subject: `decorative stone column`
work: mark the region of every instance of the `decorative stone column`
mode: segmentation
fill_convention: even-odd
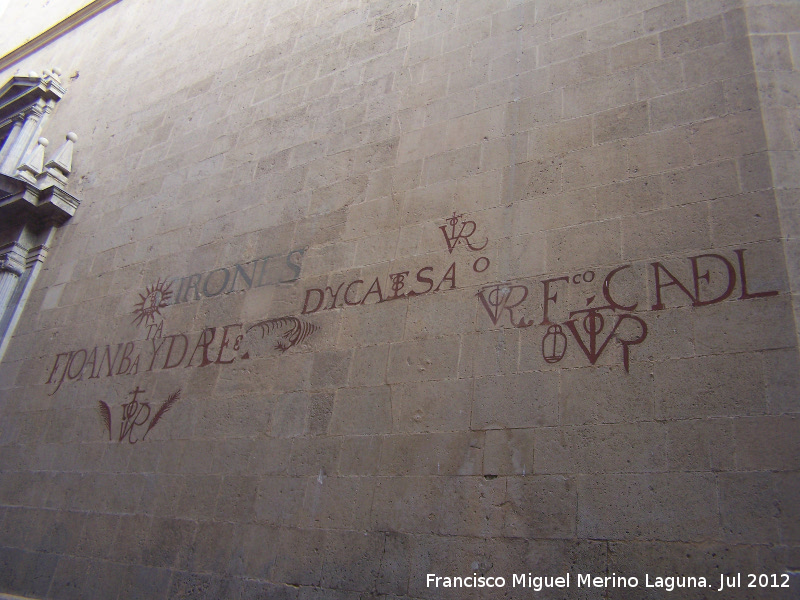
[[[33,71],[27,76],[17,76],[0,89],[0,97],[5,103],[0,102],[0,126],[4,127],[13,122],[11,128],[0,149],[0,173],[12,176],[17,176],[17,169],[36,144],[36,140],[40,137],[45,121],[65,92],[59,77],[60,72],[57,68],[52,71],[46,70],[41,77]]]
[[[15,116],[11,129],[6,137],[2,147],[0,150],[0,172],[6,172],[4,169],[7,161],[15,142],[19,135],[25,120],[23,115]]]
[[[17,167],[22,161],[28,152],[32,142],[35,142],[37,134],[40,130],[40,124],[41,120],[44,115],[44,102],[39,101],[36,106],[30,108],[26,114],[24,122],[20,128],[6,159],[0,167],[0,171],[6,173],[13,174]]]
[[[25,265],[27,256],[27,252],[18,244],[12,243],[10,248],[5,250],[0,261],[0,315],[4,314],[17,288],[19,282],[25,270]]]
[[[48,141],[40,136],[44,123],[65,91],[60,82],[58,70],[44,72],[40,78],[36,73],[14,77],[0,89],[0,126],[8,132],[0,149],[0,231],[4,244],[0,248],[0,360],[2,360],[54,237],[56,229],[74,214],[80,202],[66,191],[72,167],[73,148],[77,137],[72,131],[48,161],[45,156]]]

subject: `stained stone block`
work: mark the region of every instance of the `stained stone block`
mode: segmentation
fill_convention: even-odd
[[[657,418],[692,418],[714,416],[756,415],[765,413],[762,377],[762,367],[756,356],[749,354],[720,355],[681,360],[667,361],[657,364],[654,370],[654,378],[656,383],[655,402]]]
[[[467,380],[416,383],[391,386],[391,400],[393,415],[393,432],[410,432],[449,431],[453,429],[467,429],[469,425],[471,404],[471,383]]]
[[[635,473],[666,471],[665,447],[666,443],[666,430],[656,423],[640,423],[635,425],[617,424],[574,427],[550,428],[537,432],[534,442],[534,464],[536,473],[569,473],[573,468],[583,473],[609,472],[614,473],[636,472]]]
[[[695,150],[696,162],[700,163],[759,152],[767,148],[762,125],[747,112],[725,116],[698,124],[692,131],[692,145]]]
[[[632,216],[623,220],[622,227],[625,244],[625,258],[634,260],[654,257],[659,252],[684,253],[691,248],[706,248],[710,246],[711,229],[708,220],[708,207],[704,204],[699,203],[685,206],[666,209]]]
[[[723,86],[719,81],[660,97],[651,101],[651,113],[652,129],[657,130],[702,120],[712,117],[725,115],[726,111]]]
[[[137,577],[130,578],[128,574],[131,570],[137,576],[143,572],[138,568],[105,561],[100,561],[90,564],[87,573],[87,584],[83,591],[85,597],[94,600],[101,600],[117,593],[119,584],[124,581],[127,589],[132,595],[138,593],[138,586]],[[143,571],[150,574],[154,574],[153,582],[164,589],[166,585],[163,579],[163,571],[153,573],[152,571]],[[160,589],[151,589],[147,591],[157,596],[161,593]]]
[[[196,573],[184,571],[173,571],[168,596],[168,597],[184,599],[195,598],[210,599],[219,595],[223,577],[215,575]]]
[[[541,539],[554,538],[573,538],[576,530],[576,515],[575,510],[577,498],[576,481],[570,477],[537,475],[524,480],[516,478],[509,481],[508,497],[509,501],[504,513],[504,532],[506,536]]]
[[[558,377],[555,373],[534,372],[524,374],[481,378],[476,380],[474,393],[472,425],[474,429],[501,429],[518,427],[551,426],[557,424],[558,414],[558,401],[557,397]]]
[[[121,586],[122,592],[129,598],[135,598],[143,600],[147,598],[165,598],[164,590],[167,589],[168,582],[172,576],[172,572],[166,569],[159,569],[150,567],[136,566],[131,566],[127,570]],[[87,581],[90,576],[87,572]]]
[[[288,472],[292,477],[303,476],[315,476],[335,473],[340,450],[340,440],[336,438],[316,438],[293,439]]]
[[[779,524],[778,518],[781,507],[775,496],[774,476],[767,473],[729,473],[721,475],[719,480],[721,521],[725,539],[738,542],[754,542],[765,539],[773,539],[777,536]],[[755,505],[760,507],[770,505],[774,508],[769,511],[758,509],[756,515],[752,515]]]
[[[91,514],[86,517],[80,541],[78,544],[76,554],[94,558],[107,558],[110,553],[111,548],[120,519],[119,515],[105,514]]]
[[[701,541],[709,538],[720,539],[721,528],[715,507],[716,487],[713,477],[703,473],[677,476],[673,473],[581,475],[577,478],[578,509],[577,514],[577,536],[609,537],[625,540],[646,540],[652,538],[667,541]]]
[[[379,576],[384,545],[384,534],[378,532],[366,535],[361,532],[332,532],[327,535],[325,552],[329,559],[325,561],[322,576],[322,585],[326,588],[349,590],[358,589],[373,589]]]
[[[486,432],[483,466],[484,475],[494,476],[501,475],[524,475],[534,472],[533,468],[535,455],[534,451],[536,431],[535,429],[514,429],[510,430],[490,430]]]
[[[690,132],[684,128],[675,128],[660,132],[652,133],[634,138],[627,145],[629,162],[628,167],[630,176],[636,177],[673,170],[690,166],[695,162],[695,150],[691,142]],[[706,160],[714,160],[710,158]]]
[[[390,351],[387,379],[390,383],[437,380],[447,378],[451,378],[456,375],[459,350],[459,339],[452,337],[445,337],[436,339],[413,342],[405,342],[392,345]]]
[[[560,408],[561,423],[565,425],[579,425],[591,423],[606,423],[637,422],[651,420],[653,413],[652,395],[654,386],[652,378],[652,366],[648,363],[637,364],[633,363],[627,373],[620,364],[613,367],[600,367],[575,369],[561,376]],[[621,390],[619,382],[623,379],[634,386],[632,390]],[[592,383],[592,392],[584,392],[583,388],[590,379]],[[656,333],[650,325],[649,336]]]
[[[321,583],[326,545],[329,536],[325,531],[314,529],[284,529],[281,533],[277,546],[278,554],[275,563],[270,572],[270,578],[274,581],[294,586],[304,585],[317,586]]]
[[[547,264],[549,269],[556,271],[565,271],[599,265],[614,264],[621,261],[621,222],[615,219],[568,227],[548,232],[547,237]]]
[[[342,390],[338,391],[335,398],[331,417],[330,432],[335,435],[354,434],[362,435],[366,434],[387,433],[391,432],[392,424],[390,390],[388,386],[380,386]]]
[[[631,71],[626,71],[610,77],[592,79],[574,86],[570,86],[564,89],[564,118],[570,118],[595,113],[633,103],[636,99],[635,78]]]
[[[767,382],[767,401],[770,412],[774,414],[781,414],[785,412],[795,412],[794,407],[798,397],[796,390],[798,385],[798,371],[796,367],[798,358],[796,353],[793,349],[762,353]]]
[[[602,143],[625,137],[632,137],[645,133],[649,130],[649,115],[647,103],[639,103],[598,114],[594,116],[594,138],[597,143]]]
[[[734,431],[737,421],[718,419],[684,420],[670,423],[667,427],[667,439],[666,454],[668,471],[680,468],[693,471],[733,471],[737,469],[736,447],[737,441]]]
[[[178,519],[154,518],[151,523],[146,550],[143,557],[143,563],[150,566],[166,568],[174,567],[177,563],[185,560],[185,556],[194,538],[197,528],[197,523],[188,520]]]
[[[737,465],[740,469],[764,471],[769,470],[791,470],[795,457],[793,448],[795,444],[793,432],[798,425],[797,419],[789,415],[780,417],[766,417],[742,419],[737,419],[734,423],[735,432]],[[771,436],[777,442],[761,452],[756,449],[757,440],[762,439],[764,434],[767,430],[771,431]]]
[[[686,24],[664,32],[660,37],[663,48],[662,52],[666,55],[677,54],[682,54],[689,51],[723,42],[725,38],[724,23],[722,17],[719,16]]]
[[[675,205],[688,203],[694,200],[712,200],[718,198],[736,195],[739,191],[739,184],[736,171],[736,165],[731,161],[723,161],[666,174],[663,180],[666,200],[669,205]]]
[[[681,575],[707,578],[707,584],[716,592],[719,588],[721,574],[751,570],[758,561],[756,552],[750,547],[730,543],[708,542],[694,544],[675,542],[624,542],[609,544],[609,563],[615,573],[650,573],[650,584],[654,584],[656,576],[664,577]],[[664,588],[644,588],[644,577],[640,576],[640,588],[617,590],[617,597],[627,600],[640,597],[655,598],[664,595]],[[686,597],[699,599],[708,594],[707,588],[689,588],[680,590]],[[724,591],[733,598],[746,598],[751,590],[730,588]],[[658,576],[651,565],[658,565]]]

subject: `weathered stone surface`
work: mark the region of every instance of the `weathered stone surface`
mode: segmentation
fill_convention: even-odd
[[[19,252],[30,276],[41,242],[48,250],[0,363],[0,592],[39,598],[265,598],[347,600],[425,598],[703,598],[716,593],[722,573],[796,573],[798,566],[798,319],[800,304],[798,129],[800,14],[795,3],[778,0],[430,0],[243,2],[198,1],[187,7],[121,2],[3,67],[3,80],[58,65],[65,95],[31,139],[78,133],[67,191],[82,200],[74,216],[52,231],[11,230],[12,202],[1,192],[0,265],[0,337],[15,276],[5,268]],[[504,589],[430,586],[427,576],[465,577],[506,577]],[[709,588],[646,589],[647,576],[707,576]],[[800,582],[791,574],[789,588],[730,588],[717,596],[794,598]],[[512,586],[513,575],[571,576],[570,589]],[[578,585],[577,575],[638,577],[638,587]]]

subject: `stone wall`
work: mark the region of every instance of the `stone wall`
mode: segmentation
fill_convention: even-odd
[[[746,0],[504,0],[165,2],[119,2],[1,75],[59,66],[67,92],[48,124],[48,138],[79,133],[69,191],[83,203],[60,229],[0,368],[0,592],[55,599],[210,598],[522,598],[535,592],[512,584],[514,574],[570,576],[569,587],[542,590],[541,598],[793,598],[800,588],[798,358],[793,299],[797,293],[797,136],[800,5]],[[451,589],[427,577],[505,577],[503,588]],[[747,587],[750,573],[771,575],[769,589]],[[595,586],[583,576],[611,577]]]
[[[68,17],[89,4],[89,0],[24,0],[13,2],[9,0],[1,0],[0,5],[0,38],[0,53],[7,54]]]

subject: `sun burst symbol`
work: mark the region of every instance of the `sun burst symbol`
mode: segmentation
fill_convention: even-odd
[[[159,279],[154,285],[146,287],[145,294],[139,294],[141,300],[135,305],[136,307],[133,312],[136,315],[133,322],[139,326],[143,321],[146,325],[155,320],[156,316],[161,316],[160,310],[168,306],[168,302],[172,296],[171,283]]]

